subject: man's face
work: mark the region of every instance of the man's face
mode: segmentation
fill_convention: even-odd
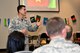
[[[20,12],[22,16],[26,16],[26,7],[22,7],[19,11],[19,14]]]

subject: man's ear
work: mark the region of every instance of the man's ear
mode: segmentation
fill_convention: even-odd
[[[62,31],[62,35],[65,39],[67,33],[65,27]]]

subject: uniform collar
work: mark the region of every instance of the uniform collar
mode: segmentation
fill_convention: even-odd
[[[65,45],[65,43],[73,43],[70,41],[64,40],[66,39],[60,36],[55,36],[57,37],[53,37],[55,38],[51,40],[49,44],[50,45],[56,47],[61,47]]]
[[[17,16],[17,19],[20,20],[27,20],[27,18],[19,18],[19,16]]]

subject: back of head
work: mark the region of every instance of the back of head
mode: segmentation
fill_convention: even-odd
[[[65,27],[65,23],[62,18],[58,17],[52,17],[54,18],[50,18],[47,23],[46,28],[47,32],[49,36],[52,35],[62,34],[61,33],[62,31]]]

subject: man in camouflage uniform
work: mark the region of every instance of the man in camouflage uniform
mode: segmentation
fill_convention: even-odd
[[[59,17],[56,17],[49,19],[46,26],[47,33],[51,40],[49,44],[43,46],[34,50],[32,53],[80,53],[80,46],[71,42],[71,41],[65,39],[67,31],[66,30],[64,21]]]
[[[24,47],[25,43],[24,41],[25,39],[26,34],[28,36],[27,31],[31,31],[32,32],[37,31],[38,28],[40,24],[40,22],[37,22],[34,26],[33,28],[32,26],[27,18],[26,11],[27,13],[26,8],[24,5],[19,5],[17,8],[18,16],[12,19],[12,20],[9,26],[10,33],[8,37],[7,47],[8,51],[8,53],[12,53],[18,51],[20,51],[24,50],[25,46]],[[26,44],[28,45],[28,37],[26,43],[27,42]],[[21,36],[21,34],[22,34],[22,35]],[[27,46],[27,47],[28,47],[29,46]]]

